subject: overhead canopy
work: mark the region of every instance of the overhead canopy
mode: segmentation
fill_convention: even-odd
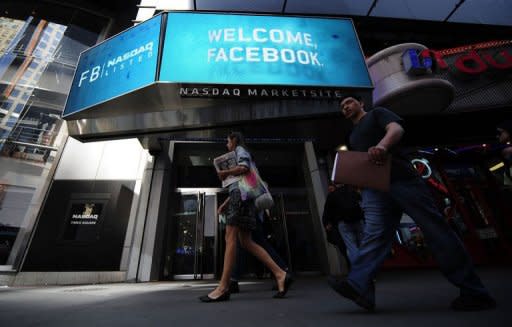
[[[184,10],[248,12],[258,12],[288,14],[318,14],[381,17],[445,22],[512,26],[512,2],[508,0],[431,0],[427,1],[409,0],[275,0],[254,0],[250,1],[228,0],[198,0],[162,1],[142,0],[141,8],[137,17],[138,22],[144,20],[152,16],[156,10]]]
[[[358,94],[371,100],[372,83],[352,21],[346,18],[258,15],[173,11],[158,15],[119,34],[85,51],[81,54],[63,114],[68,123],[70,135],[80,138],[102,135],[119,136],[189,128],[197,128],[264,119],[326,115],[338,109],[332,104],[344,94]]]

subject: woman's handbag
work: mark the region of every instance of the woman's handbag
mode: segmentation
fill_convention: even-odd
[[[272,197],[265,182],[261,178],[254,164],[251,163],[251,166],[248,172],[242,176],[239,182],[239,187],[243,200],[254,199],[255,205],[258,210],[262,210],[269,209],[273,206],[274,202]]]
[[[261,181],[266,191],[259,196],[255,199],[255,205],[257,209],[262,210],[270,209],[274,205],[274,201],[271,195],[265,182]]]

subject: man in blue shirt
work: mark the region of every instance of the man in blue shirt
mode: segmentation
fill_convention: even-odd
[[[480,280],[462,243],[440,213],[428,188],[418,175],[402,151],[400,143],[404,133],[402,118],[384,108],[376,108],[366,112],[361,98],[351,95],[343,98],[339,104],[345,118],[350,120],[354,126],[349,142],[351,150],[368,152],[368,159],[376,165],[381,165],[391,153],[391,163],[390,192],[384,192],[367,188],[362,190],[362,206],[365,218],[365,224],[362,243],[352,263],[352,268],[346,280],[339,280],[332,277],[327,281],[336,292],[368,310],[373,310],[375,306],[374,296],[371,285],[380,266],[390,252],[394,233],[400,221],[403,212],[410,216],[422,230],[428,245],[441,270],[447,279],[460,289],[460,294],[451,304],[452,309],[464,311],[484,310],[496,307],[496,303]]]

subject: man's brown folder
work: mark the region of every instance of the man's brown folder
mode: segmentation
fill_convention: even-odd
[[[390,181],[391,155],[387,159],[382,165],[377,165],[370,161],[367,152],[349,151],[338,151],[335,160],[331,179],[336,183],[341,184],[347,184],[363,188],[370,188],[382,191],[389,191]]]

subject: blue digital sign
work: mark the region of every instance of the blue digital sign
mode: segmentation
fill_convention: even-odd
[[[174,12],[168,13],[160,76],[160,81],[175,83],[233,84],[240,85],[289,85],[306,86],[371,88],[372,84],[362,52],[351,20],[334,18],[290,17]]]
[[[161,14],[109,39],[83,52],[80,57],[65,108],[63,117],[73,114],[92,106],[135,90],[155,82],[157,66],[158,52],[161,23]]]

